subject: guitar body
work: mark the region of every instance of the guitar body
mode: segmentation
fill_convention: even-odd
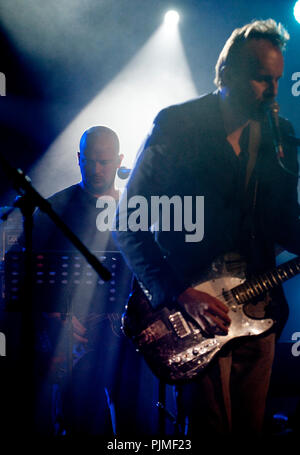
[[[250,300],[245,304],[239,304],[230,291],[243,283],[243,279],[228,275],[206,281],[194,287],[221,300],[228,306],[231,322],[227,335],[217,335],[210,337],[204,335],[196,323],[174,304],[155,310],[151,305],[144,293],[138,286],[131,294],[122,320],[124,333],[132,340],[137,349],[142,355],[155,375],[167,383],[172,384],[182,382],[190,379],[206,368],[211,361],[222,348],[226,344],[232,340],[241,337],[259,335],[270,329],[274,323],[273,319],[257,318],[255,305]]]

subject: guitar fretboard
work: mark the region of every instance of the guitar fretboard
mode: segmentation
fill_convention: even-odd
[[[297,257],[273,269],[247,281],[241,284],[231,290],[233,296],[238,303],[245,303],[250,300],[261,295],[266,292],[272,289],[282,283],[292,278],[300,273],[300,258]]]

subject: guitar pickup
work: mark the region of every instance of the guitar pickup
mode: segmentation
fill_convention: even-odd
[[[169,316],[169,319],[175,332],[179,338],[183,338],[187,336],[191,333],[191,330],[188,324],[180,312],[175,312]]]

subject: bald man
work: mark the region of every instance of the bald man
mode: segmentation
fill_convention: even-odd
[[[73,351],[72,390],[72,407],[63,399],[64,429],[68,432],[72,430],[78,434],[113,434],[116,430],[116,423],[111,403],[114,378],[118,376],[116,369],[121,367],[120,353],[123,348],[120,330],[122,312],[130,290],[131,274],[120,256],[109,231],[98,231],[96,221],[99,210],[96,205],[98,198],[102,196],[109,196],[118,200],[119,194],[115,186],[116,173],[121,164],[123,156],[119,152],[119,140],[117,134],[109,128],[102,126],[95,126],[84,132],[81,138],[77,156],[81,174],[81,181],[51,196],[49,201],[56,212],[87,247],[103,261],[105,266],[113,273],[113,279],[106,284],[92,271],[72,244],[44,213],[38,211],[34,221],[33,246],[35,251],[45,253],[46,262],[49,257],[52,262],[50,267],[52,285],[48,284],[48,271],[44,273],[46,286],[43,292],[38,286],[34,288],[36,302],[46,317],[39,322],[42,334],[46,334],[51,378],[57,381],[57,376],[66,369],[68,343],[67,334],[61,330],[65,325],[63,313],[71,313],[74,346]],[[42,421],[51,408],[48,402],[48,409],[43,409],[40,413]],[[43,349],[45,341],[39,343],[38,349]],[[64,397],[64,389],[60,389]]]
[[[84,131],[79,144],[78,163],[81,174],[81,181],[55,194],[48,199],[54,209],[87,247],[95,251],[114,250],[115,248],[109,231],[99,232],[96,228],[96,219],[99,211],[96,207],[97,199],[102,196],[109,196],[118,200],[119,194],[115,186],[116,173],[121,164],[123,157],[119,152],[119,140],[117,134],[109,128],[104,126],[96,126]],[[43,213],[38,213],[35,222],[36,226],[33,238],[35,250],[74,250],[75,248],[59,230],[55,229],[55,236],[53,223]]]
[[[98,197],[105,195],[118,199],[118,193],[114,185],[116,173],[122,162],[123,156],[119,154],[119,139],[115,132],[106,127],[100,126],[89,128],[82,136],[80,142],[80,152],[78,152],[78,161],[82,177],[80,185],[83,189],[92,195]]]

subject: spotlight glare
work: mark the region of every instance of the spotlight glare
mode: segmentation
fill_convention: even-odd
[[[295,3],[294,8],[294,16],[298,23],[300,23],[300,0],[299,0]]]
[[[166,25],[172,27],[177,25],[180,17],[178,12],[174,10],[169,10],[165,15],[164,21]]]

